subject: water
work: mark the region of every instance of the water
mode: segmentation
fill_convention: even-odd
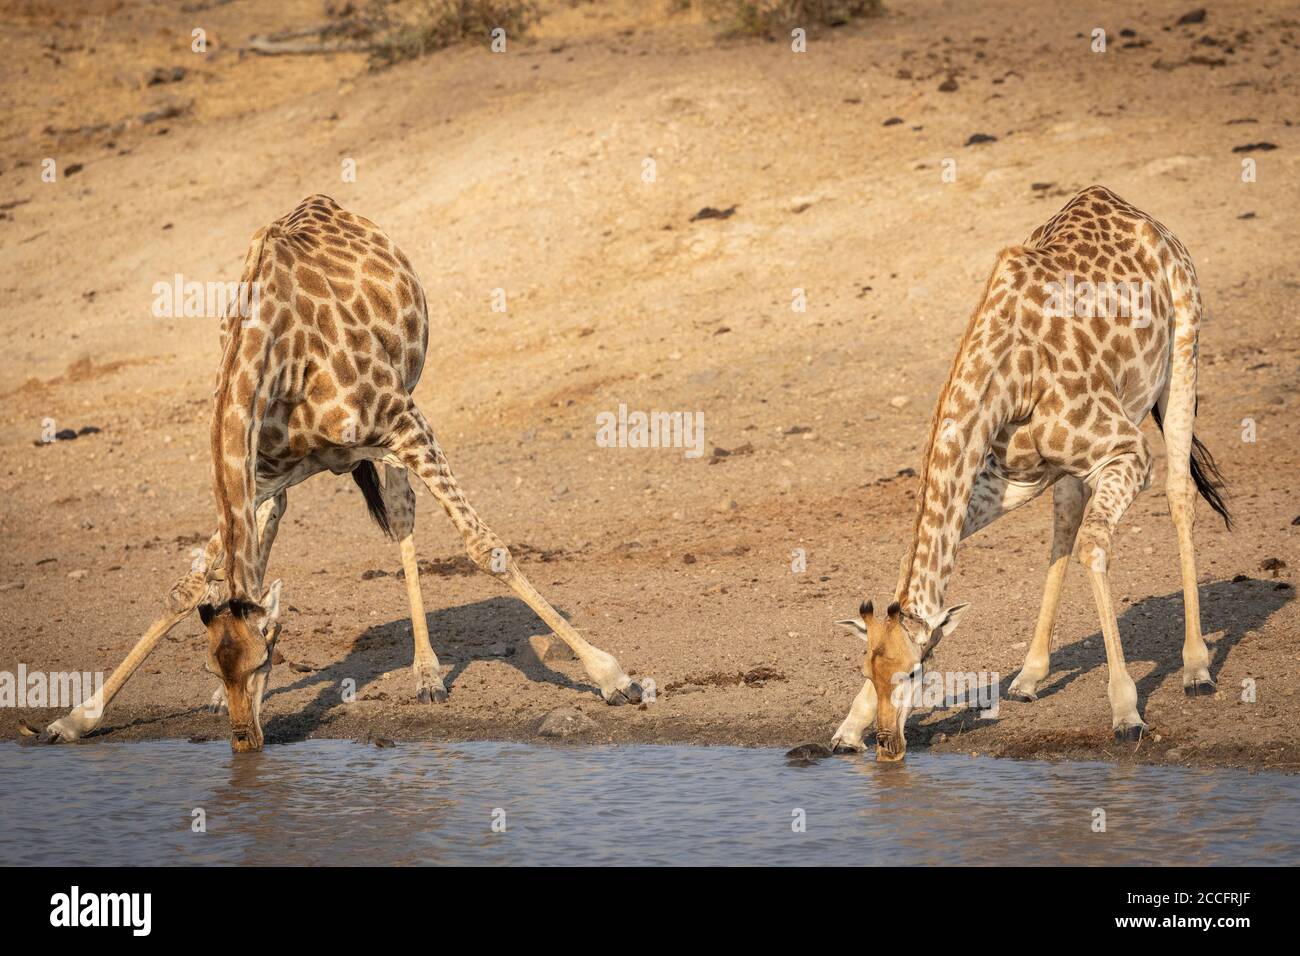
[[[547,747],[507,743],[404,743],[383,749],[348,741],[317,740],[270,747],[262,754],[233,756],[226,742],[91,743],[47,748],[0,745],[0,864],[285,864],[1066,864],[1300,864],[1300,779],[1280,774],[1081,763],[1014,761],[916,753],[901,766],[880,766],[860,757],[837,757],[807,766],[791,766],[777,750],[670,746]],[[206,832],[191,831],[196,807],[206,815]],[[1095,808],[1105,810],[1105,832],[1093,832]],[[494,812],[504,811],[505,832],[493,832]],[[794,832],[799,809],[807,831]]]

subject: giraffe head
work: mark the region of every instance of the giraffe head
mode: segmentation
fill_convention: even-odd
[[[237,753],[261,751],[264,739],[260,723],[260,707],[271,669],[274,647],[280,631],[279,618],[281,583],[278,579],[270,587],[261,605],[245,600],[235,599],[218,607],[205,603],[198,608],[201,619],[207,629],[208,645],[205,668],[221,680],[225,688],[230,716],[232,750]]]
[[[940,622],[932,624],[904,609],[896,602],[890,605],[883,620],[875,615],[872,602],[864,601],[860,606],[858,618],[836,622],[853,631],[867,644],[861,672],[872,684],[876,693],[876,759],[881,762],[902,760],[906,751],[905,724],[921,688],[924,663],[940,640],[955,628],[966,604],[955,605],[942,612]]]

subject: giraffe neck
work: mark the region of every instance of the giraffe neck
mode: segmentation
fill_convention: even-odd
[[[230,599],[261,602],[259,546],[255,523],[257,439],[266,405],[267,368],[270,339],[262,316],[274,316],[274,307],[259,301],[259,307],[247,323],[238,310],[227,313],[228,337],[218,376],[210,434],[213,459],[213,489],[218,511],[218,525]],[[242,279],[244,284],[261,280],[264,239],[251,248]]]
[[[979,335],[981,315],[977,313],[958,353],[936,407],[921,471],[914,534],[902,566],[895,597],[906,611],[927,622],[935,622],[940,615],[976,479],[983,468],[994,436],[1009,417],[1012,400],[1009,378],[1012,363],[1009,339],[1002,348],[990,348],[986,338]]]

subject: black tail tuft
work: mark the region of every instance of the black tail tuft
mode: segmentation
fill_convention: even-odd
[[[1194,434],[1190,465],[1191,476],[1198,491],[1214,511],[1222,517],[1228,530],[1232,530],[1232,519],[1222,493],[1227,485],[1213,456],[1206,446]],[[1158,407],[1152,407],[1152,415],[1158,428],[1163,432],[1163,421]]]
[[[363,461],[352,470],[352,476],[363,495],[370,514],[383,533],[390,538],[393,536],[376,468],[372,461]]]

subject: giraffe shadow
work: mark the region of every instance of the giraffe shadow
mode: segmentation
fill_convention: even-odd
[[[389,672],[398,671],[410,676],[414,643],[410,619],[403,617],[365,629],[353,641],[346,655],[304,675],[289,673],[298,679],[268,689],[264,700],[309,688],[316,688],[315,698],[290,712],[273,716],[263,722],[266,737],[280,743],[305,739],[331,719],[330,711],[340,703],[345,680],[354,681],[357,700],[390,699],[388,692],[377,692],[375,685]],[[517,649],[531,636],[550,632],[525,603],[512,598],[493,598],[425,613],[432,646],[442,662],[453,662],[442,678],[454,701],[457,680],[471,663],[489,661],[515,668],[531,681],[551,684],[578,692],[600,693],[595,686],[575,680],[543,664],[494,653],[494,644]],[[441,705],[422,705],[415,703],[413,675],[398,683],[393,699],[400,703],[407,696],[412,707],[421,707],[434,716]]]
[[[1230,652],[1247,633],[1258,628],[1295,597],[1295,589],[1282,581],[1249,579],[1223,580],[1200,585],[1202,627],[1210,654],[1209,673],[1216,679]],[[1140,709],[1147,698],[1168,679],[1182,680],[1183,596],[1181,589],[1167,594],[1145,598],[1129,606],[1117,619],[1121,640],[1129,660],[1154,660],[1155,666],[1136,683]],[[1082,676],[1107,664],[1100,629],[1053,652],[1050,675],[1038,689],[1040,701],[1059,693]],[[968,706],[943,719],[924,724],[928,735],[962,733],[979,725],[996,724],[998,717],[983,717]],[[1005,700],[1020,667],[1000,682],[999,695]],[[1217,635],[1212,643],[1207,637]]]

